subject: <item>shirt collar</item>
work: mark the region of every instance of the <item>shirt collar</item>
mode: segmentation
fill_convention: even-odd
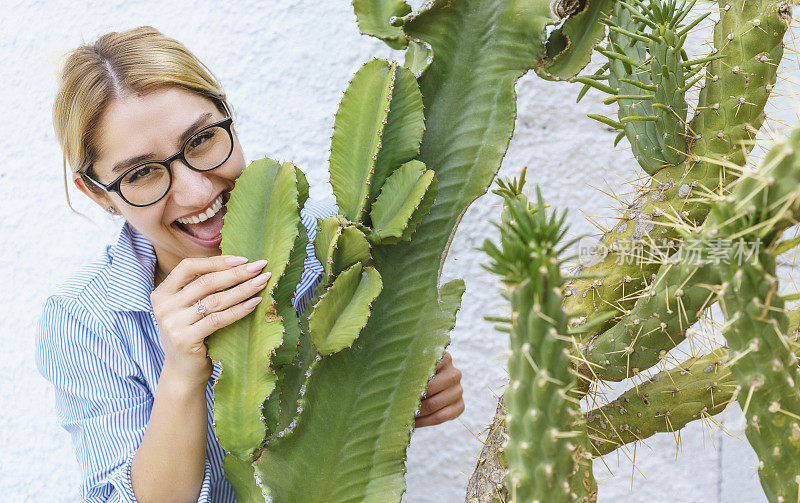
[[[146,238],[126,222],[123,226],[116,242],[109,250],[110,257],[107,309],[114,311],[152,311],[150,295],[154,287],[153,282],[156,258],[153,246]]]

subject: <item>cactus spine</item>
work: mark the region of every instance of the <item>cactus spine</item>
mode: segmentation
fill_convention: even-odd
[[[696,294],[683,289],[697,270],[715,271],[705,276],[713,282],[698,288],[697,297],[719,299],[728,323],[724,333],[729,351],[720,349],[661,372],[606,405],[587,413],[586,422],[595,455],[604,455],[629,442],[641,440],[661,431],[674,431],[695,420],[719,413],[734,399],[738,399],[749,422],[745,434],[759,457],[759,475],[769,501],[792,501],[799,497],[800,415],[800,372],[796,354],[800,349],[796,337],[797,316],[791,322],[778,291],[774,253],[780,232],[797,222],[800,214],[800,165],[796,148],[800,147],[800,129],[796,130],[788,142],[772,148],[758,172],[744,172],[733,185],[731,195],[707,197],[711,214],[700,232],[684,229],[684,247],[698,251],[697,255],[668,258],[664,266],[674,266],[678,273],[658,277],[671,287],[649,298],[666,297],[679,314],[683,299]],[[505,396],[510,416],[504,419],[509,439],[505,454],[509,469],[508,494],[514,493],[515,452],[542,434],[534,431],[515,431],[516,396],[525,386],[536,387],[537,375],[525,376],[527,383],[514,373],[514,362],[524,359],[530,349],[517,342],[518,322],[546,311],[536,307],[536,294],[526,292],[527,305],[512,296],[512,355],[509,365],[511,381]],[[539,250],[511,253],[515,241],[538,243],[509,222],[526,222],[518,213],[509,213],[500,227],[504,254],[491,245],[485,246],[495,261],[491,268],[509,285],[509,271],[516,273],[539,265]],[[710,261],[714,243],[734,243],[744,237],[746,246],[756,246],[753,256],[742,257],[740,250],[733,246],[725,249],[725,260],[715,265]],[[564,368],[547,368],[550,375],[571,371],[569,364],[550,357],[547,361]],[[518,258],[513,267],[498,267],[499,257],[510,263],[509,256]],[[559,498],[559,491],[549,486],[550,498]],[[528,218],[545,209],[542,201]],[[648,303],[654,315],[662,304]],[[563,425],[563,419],[554,418],[550,426]],[[685,266],[694,271],[680,279]],[[558,319],[549,313],[548,320]]]

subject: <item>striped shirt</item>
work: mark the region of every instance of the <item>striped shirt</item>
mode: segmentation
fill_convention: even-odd
[[[114,244],[107,246],[100,258],[79,270],[59,291],[47,299],[39,321],[36,345],[36,360],[39,372],[54,385],[57,420],[71,435],[77,459],[83,476],[79,491],[86,502],[135,502],[130,476],[131,462],[145,432],[154,398],[154,394],[164,361],[164,355],[150,299],[156,261],[154,249],[147,239],[126,223]],[[234,492],[226,480],[221,466],[225,453],[214,436],[212,417],[212,386],[220,371],[215,364],[206,389],[208,412],[208,433],[204,478],[198,502],[235,502]],[[308,201],[301,213],[301,220],[308,230],[309,242],[304,270],[292,303],[301,313],[320,278],[322,266],[315,258],[311,242],[316,234],[316,219],[336,214],[334,203]]]

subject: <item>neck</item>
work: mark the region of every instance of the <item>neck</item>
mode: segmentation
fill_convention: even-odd
[[[168,273],[162,270],[161,264],[157,263],[155,268],[154,277],[154,287],[158,287],[161,283],[166,277]]]
[[[154,270],[154,287],[158,287],[161,282],[168,276],[181,260],[181,258],[159,247],[154,246],[154,250],[156,257],[156,262]]]

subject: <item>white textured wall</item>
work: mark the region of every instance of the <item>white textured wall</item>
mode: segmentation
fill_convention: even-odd
[[[249,160],[265,155],[295,162],[307,172],[315,198],[329,197],[326,166],[333,116],[348,81],[363,62],[372,57],[392,57],[393,52],[375,40],[360,36],[348,1],[280,2],[276,0],[129,2],[106,0],[40,1],[4,0],[0,17],[0,154],[0,191],[4,211],[0,215],[0,383],[0,500],[14,502],[77,501],[78,473],[68,435],[55,424],[52,390],[34,368],[33,356],[35,323],[44,298],[80,264],[98,252],[119,225],[72,190],[75,205],[88,219],[71,214],[65,204],[60,168],[61,159],[50,121],[58,56],[68,49],[108,31],[148,23],[186,43],[219,76],[234,106],[237,128]],[[473,249],[494,232],[487,220],[497,217],[499,199],[490,194],[474,204],[462,222],[444,275],[465,277],[468,286],[450,350],[462,372],[467,411],[455,422],[415,432],[409,452],[407,503],[460,503],[480,445],[476,439],[495,410],[492,392],[502,386],[506,340],[482,320],[482,314],[501,310],[497,284],[480,266],[485,258]],[[510,175],[529,165],[530,181],[539,183],[551,204],[571,207],[570,221],[576,234],[592,230],[581,214],[605,215],[611,200],[589,186],[603,187],[606,182],[619,193],[627,190],[619,178],[632,178],[630,152],[610,147],[614,134],[582,116],[600,110],[599,95],[591,94],[579,105],[574,104],[575,86],[545,82],[528,75],[519,82],[518,129],[500,174]],[[746,442],[707,428],[691,427],[682,433],[681,451],[676,460],[673,435],[660,435],[636,450],[636,471],[624,456],[609,455],[597,468],[603,501],[720,502],[763,501],[754,473],[755,457]],[[734,413],[725,418],[729,429],[739,425]],[[607,476],[605,465],[616,475]]]

